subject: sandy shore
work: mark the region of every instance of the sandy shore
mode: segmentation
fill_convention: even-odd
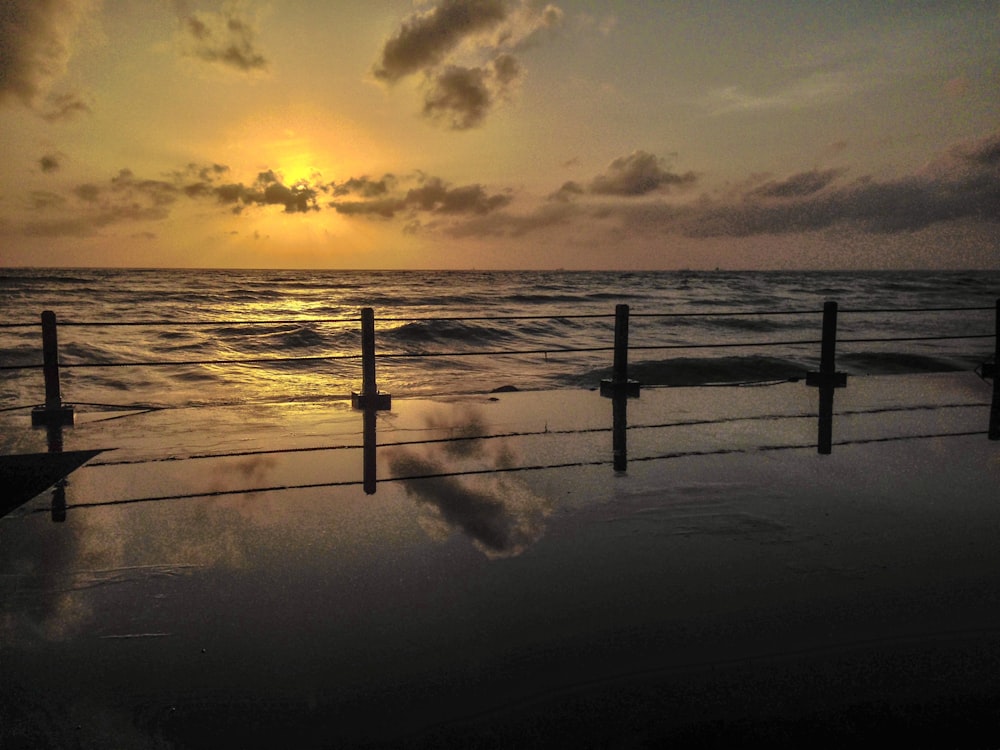
[[[855,378],[837,395],[833,455],[816,454],[816,392],[800,382],[753,388],[648,389],[628,405],[628,471],[612,471],[611,403],[592,391],[509,393],[449,400],[394,399],[392,411],[377,415],[377,492],[363,492],[362,417],[343,402],[168,410],[135,414],[80,411],[76,427],[63,432],[64,451],[106,449],[54,490],[47,490],[0,520],[1,744],[5,747],[135,747],[552,746],[633,747],[670,740],[680,746],[751,744],[835,746],[882,738],[973,747],[1000,742],[1000,502],[1000,444],[986,440],[989,387],[971,374]],[[7,414],[0,425],[6,453],[45,453],[48,437]],[[66,520],[53,523],[53,494],[58,492]]]

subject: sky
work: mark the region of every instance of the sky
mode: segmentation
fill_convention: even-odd
[[[2,0],[0,15],[0,266],[412,269],[1000,269],[1000,1],[888,1],[554,0]]]

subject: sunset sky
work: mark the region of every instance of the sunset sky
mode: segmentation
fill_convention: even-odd
[[[0,266],[62,266],[389,268],[1000,268],[1000,3],[759,0],[754,2],[554,0],[243,0],[3,0],[0,20]]]

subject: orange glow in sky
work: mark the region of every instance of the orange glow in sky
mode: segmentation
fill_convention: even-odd
[[[530,0],[397,0],[368,4],[207,0],[167,3],[10,0],[0,23],[0,146],[0,266],[234,266],[362,268],[997,268],[1000,256],[1000,11],[990,3],[840,6],[769,0],[753,4],[541,2]]]

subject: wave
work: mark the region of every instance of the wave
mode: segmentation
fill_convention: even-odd
[[[466,392],[512,384],[520,388],[593,387],[610,373],[611,351],[554,352],[565,349],[601,349],[612,346],[615,303],[631,303],[632,377],[653,386],[777,380],[798,376],[817,368],[819,345],[758,349],[769,356],[753,356],[753,349],[656,350],[637,347],[820,339],[822,301],[836,297],[843,312],[866,308],[987,306],[985,313],[842,314],[837,369],[856,375],[970,370],[992,351],[992,339],[924,342],[849,343],[843,339],[973,334],[992,332],[992,307],[1000,289],[1000,272],[904,273],[721,272],[422,272],[168,271],[7,269],[0,277],[0,306],[10,318],[31,323],[31,328],[0,330],[0,360],[5,364],[38,364],[42,359],[37,315],[44,309],[55,309],[61,321],[164,321],[164,327],[60,328],[60,357],[65,364],[299,357],[296,361],[242,365],[105,368],[66,368],[67,399],[103,400],[98,391],[150,391],[154,397],[220,399],[311,395],[314,389],[343,391],[356,385],[358,360],[309,362],[306,357],[360,353],[359,306],[375,307],[378,353],[469,353],[505,350],[549,350],[550,355],[402,358],[379,361],[379,385],[398,394]],[[37,401],[38,373],[11,371],[2,376],[7,402]],[[802,316],[655,317],[664,312],[744,312],[783,309],[816,311]],[[170,323],[195,319],[211,324],[186,327]],[[432,315],[479,318],[475,320],[432,320]],[[306,318],[339,318],[346,323],[323,323]],[[501,316],[548,316],[511,320],[489,320]],[[232,322],[267,319],[286,322],[262,324]]]
[[[651,361],[642,361],[629,366],[629,377],[648,385],[679,386],[691,386],[715,383],[731,383],[782,380],[804,377],[808,367],[801,361],[783,358],[755,355],[706,358],[684,357]],[[609,367],[588,374],[588,378],[610,378],[613,370]]]
[[[6,366],[18,366],[37,365],[42,363],[42,354],[40,345],[22,344],[0,347],[0,363]]]
[[[788,380],[804,378],[807,372],[819,369],[815,358],[793,359],[789,358],[751,355],[716,357],[684,357],[638,362],[629,366],[629,377],[645,385],[670,386],[693,386],[726,383],[745,383]],[[837,356],[837,370],[853,375],[883,375],[971,371],[980,363],[976,358],[926,355],[904,352],[866,352]],[[558,378],[564,386],[579,387],[593,387],[594,383],[612,376],[612,368],[608,366]]]
[[[517,333],[506,326],[489,325],[479,322],[456,321],[438,320],[414,321],[379,332],[379,338],[393,344],[404,346],[414,344],[445,343],[460,342],[469,347],[479,344],[489,344],[518,338]]]
[[[838,355],[837,362],[838,368],[852,374],[912,374],[940,372],[971,371],[979,362],[973,358],[964,358],[926,355],[902,352],[863,352]]]

